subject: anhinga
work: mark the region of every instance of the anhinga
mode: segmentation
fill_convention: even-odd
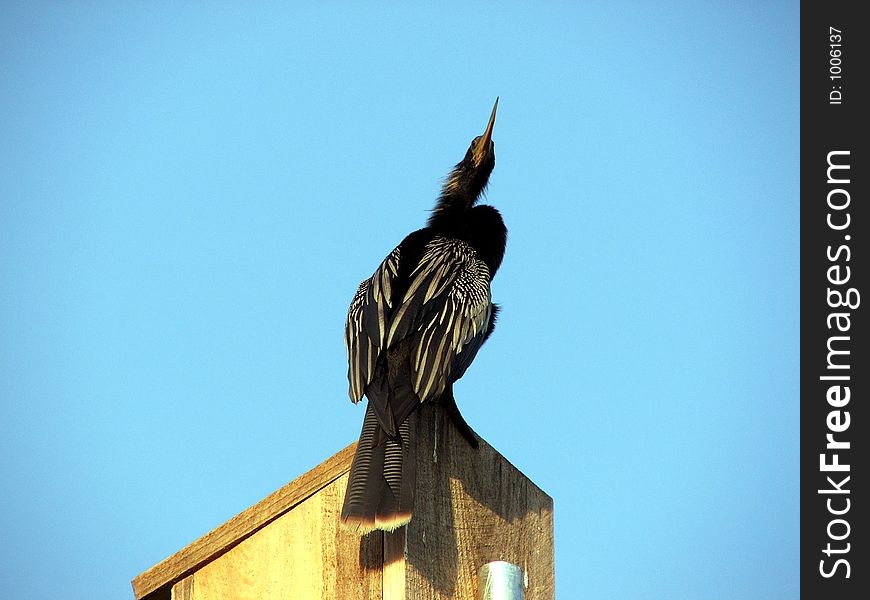
[[[473,140],[465,156],[449,174],[426,227],[409,234],[382,262],[370,279],[361,282],[348,311],[345,339],[349,362],[349,396],[355,404],[365,395],[369,400],[340,518],[345,525],[363,532],[375,529],[392,530],[409,522],[413,510],[416,480],[415,444],[417,407],[423,402],[440,402],[469,443],[477,448],[478,441],[457,410],[451,386],[461,378],[494,328],[498,307],[491,302],[490,282],[503,260],[507,231],[499,212],[493,206],[477,204],[496,162],[492,137],[498,103],[497,98],[485,132]]]

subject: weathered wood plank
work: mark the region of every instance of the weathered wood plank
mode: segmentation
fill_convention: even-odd
[[[140,599],[164,586],[172,584],[274,520],[294,507],[312,494],[348,472],[356,444],[352,444],[323,463],[289,483],[266,498],[210,532],[185,548],[138,575],[132,582],[135,596]]]
[[[407,579],[408,599],[477,598],[477,571],[486,562],[504,560],[521,566],[528,578],[525,600],[550,600],[554,597],[553,527],[553,500],[482,439],[478,449],[471,448],[447,420],[440,408],[423,405],[422,409],[417,456],[418,487],[414,518],[407,527]]]
[[[171,596],[171,600],[194,600],[194,575],[189,575],[172,586]]]
[[[186,548],[143,573],[132,582],[138,599],[162,600],[170,595],[176,600],[265,600],[273,598],[368,598],[384,600],[460,598],[477,598],[477,572],[484,563],[502,559],[521,566],[527,578],[526,600],[552,600],[554,596],[553,548],[553,500],[482,439],[479,449],[471,449],[438,407],[423,405],[419,421],[417,459],[417,498],[414,517],[408,526],[388,535],[376,532],[360,537],[339,527],[339,516],[355,445],[350,446]]]
[[[395,531],[375,534],[382,535],[384,539],[383,568],[383,600],[406,600],[406,563],[405,559],[406,533],[406,526]]]
[[[190,600],[274,600],[289,598],[381,598],[382,578],[380,564],[372,568],[361,568],[360,549],[366,554],[365,560],[383,552],[380,542],[375,536],[361,540],[358,535],[339,529],[339,514],[347,475],[326,486],[239,543],[194,572],[194,593]]]

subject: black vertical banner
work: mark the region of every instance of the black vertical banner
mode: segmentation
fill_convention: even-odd
[[[817,2],[801,4],[801,455],[801,593],[804,598],[837,599],[870,598],[870,533],[867,528],[870,476],[865,464],[869,441],[866,403],[870,400],[870,358],[867,353],[870,292],[866,284],[870,267],[867,252],[870,223],[868,188],[867,122],[870,118],[870,99],[865,92],[870,64],[865,60],[870,23],[858,15],[859,2]]]

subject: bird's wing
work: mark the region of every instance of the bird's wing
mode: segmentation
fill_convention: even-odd
[[[435,399],[443,390],[457,355],[472,348],[476,349],[483,340],[491,314],[490,273],[486,263],[479,259],[471,246],[459,240],[436,237],[426,247],[416,269],[411,274],[409,286],[390,321],[386,342],[388,348],[410,336],[415,335],[415,341],[411,349],[412,386],[420,401]]]
[[[384,350],[389,322],[389,316],[394,307],[393,292],[393,284],[398,273],[400,257],[400,247],[396,247],[384,260],[370,279],[361,282],[348,310],[345,334],[345,342],[348,354],[349,364],[348,368],[349,394],[352,401],[356,403],[362,398],[366,387],[372,379],[379,354]]]
[[[460,379],[464,374],[473,361],[482,345],[490,336],[495,328],[495,324],[500,306],[491,302],[489,315],[484,327],[480,330],[453,360],[449,382],[451,383]]]

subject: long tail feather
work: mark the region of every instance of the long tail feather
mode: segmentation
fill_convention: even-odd
[[[412,516],[416,483],[416,467],[415,444],[417,431],[417,415],[415,410],[399,425],[398,435],[392,438],[387,437],[380,425],[374,410],[369,403],[351,469],[341,517],[342,524],[348,528],[364,533],[376,529],[391,531],[409,522]]]

